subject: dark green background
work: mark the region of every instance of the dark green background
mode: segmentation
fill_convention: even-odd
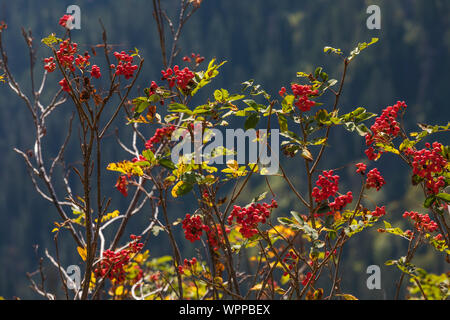
[[[230,61],[223,67],[221,76],[203,93],[203,99],[211,95],[210,89],[223,87],[231,91],[238,90],[240,82],[253,78],[273,95],[294,80],[297,71],[311,72],[319,65],[331,76],[339,79],[341,68],[338,58],[323,54],[323,47],[329,45],[348,52],[358,43],[378,36],[381,41],[355,59],[350,68],[340,107],[343,112],[362,106],[375,113],[399,100],[408,102],[407,129],[416,130],[416,122],[446,124],[449,118],[450,82],[448,78],[450,41],[450,2],[446,0],[358,1],[307,0],[303,1],[273,0],[204,0],[202,6],[187,25],[180,43],[183,55],[198,51],[208,60],[213,57]],[[45,246],[54,252],[51,230],[58,214],[50,205],[36,195],[21,158],[11,148],[32,149],[33,134],[30,117],[23,103],[4,85],[0,86],[0,295],[7,297],[36,298],[29,288],[25,273],[36,269],[37,261],[32,246],[39,243],[38,255],[42,257]],[[57,22],[71,3],[81,7],[82,30],[73,32],[75,40],[87,47],[102,42],[98,19],[102,19],[108,32],[109,42],[118,45],[116,51],[137,47],[146,59],[139,86],[148,86],[151,80],[160,78],[161,62],[158,39],[152,15],[151,1],[138,0],[122,1],[10,1],[0,0],[0,18],[9,24],[5,39],[13,71],[25,90],[29,90],[27,51],[20,33],[20,27],[32,28],[39,57],[49,55],[49,50],[40,44],[40,39],[55,31],[62,32]],[[375,230],[358,235],[345,249],[342,270],[345,275],[342,285],[344,291],[366,299],[393,298],[393,282],[399,277],[395,270],[382,266],[387,259],[399,257],[404,251],[405,243],[394,237],[378,234]],[[410,178],[405,166],[388,154],[376,165],[387,179],[387,186],[377,194],[370,194],[372,200],[387,205],[389,219],[407,227],[401,216],[405,209],[421,208],[420,191],[409,186]],[[363,160],[363,139],[337,129],[330,140],[331,147],[323,161],[321,169],[338,168],[357,160]],[[68,104],[49,124],[46,146],[51,158],[61,143],[70,112]],[[279,214],[288,214],[288,208],[300,210],[300,205],[276,179],[272,179],[281,206]],[[417,263],[428,270],[439,272],[449,269],[431,251],[419,251]],[[374,263],[382,267],[382,290],[369,291],[366,287],[366,267]],[[367,30],[366,25],[366,7],[372,4],[379,4],[382,14],[381,30]],[[105,164],[128,156],[119,150],[113,137],[109,137],[103,156]],[[359,180],[354,177],[351,165],[339,171],[343,179],[342,189],[357,192]],[[63,245],[61,256],[63,265],[82,263],[72,247]],[[113,188],[115,175],[107,173],[106,189],[115,199],[117,208],[123,210],[126,204]],[[168,252],[166,240],[160,236],[151,240],[150,253],[155,256]],[[297,158],[286,162],[296,184],[302,189],[302,180],[298,164],[303,161]],[[173,204],[172,219],[185,216],[187,204],[180,200]],[[171,14],[175,12],[177,1],[165,0],[163,4]],[[265,187],[253,182],[249,192],[254,195]],[[145,217],[132,222],[132,230],[139,230],[139,226],[146,221]],[[49,276],[49,286],[55,286],[55,276]],[[115,125],[123,126],[124,120],[120,117]],[[59,79],[52,75],[50,83],[56,83]],[[443,142],[448,143],[448,137],[439,136]],[[191,247],[183,249],[188,257]],[[69,156],[75,150],[73,145],[69,150]],[[141,94],[136,89],[132,95]]]

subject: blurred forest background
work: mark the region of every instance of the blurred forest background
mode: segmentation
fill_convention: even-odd
[[[450,82],[450,0],[400,0],[396,1],[328,0],[291,1],[287,0],[204,0],[200,8],[187,24],[181,37],[179,63],[182,56],[195,52],[208,59],[229,60],[223,67],[221,75],[209,88],[225,88],[232,92],[238,91],[242,82],[252,78],[271,94],[276,95],[280,87],[296,80],[296,71],[312,72],[319,65],[333,78],[340,79],[341,64],[338,58],[323,53],[323,46],[334,46],[348,53],[358,43],[379,36],[380,42],[368,49],[351,64],[340,107],[343,112],[362,106],[375,113],[399,100],[404,100],[409,104],[405,121],[407,130],[415,130],[417,122],[444,124],[449,120]],[[26,272],[34,271],[39,263],[32,245],[39,244],[38,256],[44,256],[44,248],[54,251],[52,230],[57,214],[52,206],[36,194],[22,160],[12,148],[32,149],[33,132],[27,129],[32,122],[23,103],[4,84],[0,86],[0,297],[38,298],[28,287]],[[81,7],[81,30],[73,30],[74,40],[88,48],[103,41],[98,18],[102,19],[108,33],[109,43],[117,45],[113,50],[139,49],[145,60],[143,72],[133,96],[137,96],[150,81],[160,79],[161,61],[151,1],[137,0],[120,1],[0,0],[0,19],[8,24],[5,40],[12,69],[25,90],[29,90],[28,53],[21,34],[21,26],[32,29],[39,59],[49,55],[49,51],[39,40],[54,32],[63,33],[58,21],[71,3]],[[345,247],[343,253],[343,291],[365,299],[393,299],[395,282],[400,274],[392,268],[383,265],[386,260],[399,257],[405,253],[405,242],[393,236],[379,234],[375,230],[361,233]],[[420,209],[423,200],[418,189],[411,187],[409,171],[398,159],[386,154],[376,165],[387,180],[386,188],[371,195],[373,201],[387,206],[387,219],[409,229],[401,215],[405,210]],[[338,128],[329,142],[331,146],[321,164],[323,169],[339,168],[344,184],[342,190],[359,190],[359,179],[352,172],[355,161],[364,160],[364,139]],[[61,144],[71,111],[63,108],[48,125],[47,145],[50,158]],[[280,205],[279,214],[289,214],[288,208],[300,211],[300,204],[275,177],[270,179]],[[432,253],[425,250],[418,253],[415,263],[429,271],[442,272],[449,268],[433,258]],[[382,290],[368,290],[366,286],[366,268],[374,263],[382,268]],[[367,30],[366,25],[366,8],[372,4],[380,5],[382,17],[381,30]],[[104,151],[105,164],[127,158],[111,135]],[[150,240],[150,253],[153,257],[170,253],[165,238],[160,235]],[[62,265],[81,264],[81,260],[72,246],[61,244]],[[113,188],[116,176],[105,171],[116,209],[124,209],[127,201]],[[190,211],[188,197],[174,202],[171,211],[173,220]],[[295,183],[301,190],[302,178],[298,168],[299,157],[285,161]],[[163,0],[163,4],[170,14],[176,14],[178,0]],[[255,181],[250,187],[248,199],[265,188],[265,184]],[[114,124],[126,133],[125,118],[121,117]],[[131,230],[149,218],[143,216],[132,221]],[[49,275],[49,286],[56,286],[58,275]],[[59,77],[52,75],[50,79],[56,88]],[[448,145],[448,136],[439,136],[440,141]],[[185,244],[184,251],[187,257],[192,248]],[[213,93],[207,90],[201,98],[205,99]],[[147,132],[150,138],[155,127],[150,127]],[[69,154],[65,160],[76,162]],[[36,69],[42,70],[40,59]]]

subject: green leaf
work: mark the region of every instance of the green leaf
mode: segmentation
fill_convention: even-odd
[[[360,124],[356,126],[356,130],[359,135],[364,137],[366,134],[370,132],[370,131],[365,124]]]
[[[288,125],[287,120],[285,116],[279,113],[277,113],[279,125],[281,132],[285,132],[288,131]]]
[[[221,102],[227,101],[227,99],[229,96],[229,94],[227,90],[225,89],[219,89],[221,90],[217,90],[214,92],[214,96],[216,100],[216,101]]]
[[[167,159],[159,159],[158,162],[160,165],[170,170],[175,170],[176,168],[174,164],[171,160]]]
[[[256,197],[252,200],[252,203],[255,203],[260,201],[264,199],[265,199],[266,196],[268,192],[266,192],[268,191],[264,192]]]
[[[350,52],[350,56],[348,57],[348,61],[351,61],[354,57],[358,55],[364,50],[373,44],[377,42],[378,42],[379,39],[377,38],[372,38],[372,40],[368,43],[364,42],[362,43],[358,43],[357,47],[353,50]]]
[[[154,153],[150,150],[147,149],[142,152],[143,157],[147,159],[150,163],[153,163],[155,161],[155,157]]]
[[[199,72],[195,75],[200,78],[200,80],[195,88],[192,90],[191,95],[194,96],[198,91],[200,89],[210,83],[212,79],[216,77],[219,73],[218,69],[224,64],[228,61],[224,61],[219,64],[215,64],[215,58],[213,58],[210,62],[206,71],[203,72]]]
[[[242,101],[257,112],[260,110],[260,105],[257,104],[254,100],[250,99],[247,99]]]
[[[322,72],[323,68],[321,67],[317,67],[314,73],[314,76],[317,80]]]
[[[439,193],[435,196],[438,198],[445,201],[445,202],[450,203],[450,194],[446,193]]]
[[[258,123],[260,118],[259,114],[255,113],[251,113],[247,118],[244,125],[244,129],[246,130],[255,128],[257,124]]]
[[[56,37],[54,32],[47,37],[42,39],[41,42],[48,46],[49,47],[53,47],[53,44],[58,43],[62,41],[62,39]]]
[[[168,109],[170,112],[183,113],[190,115],[192,114],[192,111],[186,106],[182,104],[178,103],[171,103],[168,107]]]
[[[392,226],[389,222],[385,221],[383,221],[385,226],[384,232],[390,233],[401,237],[409,241],[410,239],[404,232],[404,231],[399,228],[398,227],[394,228]]]
[[[294,95],[286,95],[283,100],[281,104],[282,106],[282,110],[284,113],[288,113],[292,111],[292,107],[295,97]]]
[[[142,113],[150,104],[149,100],[145,97],[139,97],[134,99],[133,99],[132,103],[136,106],[135,109],[135,113],[138,114]]]
[[[430,195],[432,196],[427,197],[424,202],[423,206],[426,208],[430,208],[436,199],[436,196],[434,195]]]

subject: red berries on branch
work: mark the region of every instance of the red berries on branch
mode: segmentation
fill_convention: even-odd
[[[315,184],[319,187],[314,187],[312,192],[312,196],[314,197],[316,202],[319,203],[326,200],[331,196],[335,196],[338,191],[339,176],[334,174],[333,169],[328,171],[323,171],[322,174],[324,175],[319,175],[318,181]]]
[[[123,175],[119,177],[115,186],[119,192],[121,192],[126,198],[128,194],[128,189],[127,187],[128,183],[127,176]]]
[[[437,194],[441,188],[445,186],[445,178],[440,175],[447,165],[447,160],[442,155],[442,144],[435,142],[431,145],[428,143],[425,144],[425,148],[421,150],[415,151],[410,148],[405,153],[413,157],[412,165],[413,167],[413,174],[418,176],[424,179],[428,193]]]
[[[158,128],[156,131],[153,137],[150,138],[145,144],[145,148],[150,150],[155,151],[155,144],[160,143],[166,138],[169,140],[173,132],[176,129],[175,126],[166,126],[168,127]]]
[[[353,201],[353,196],[351,191],[348,191],[346,195],[343,195],[336,197],[334,201],[329,203],[329,207],[331,208],[333,212],[339,211],[349,204]]]
[[[70,15],[64,15],[64,16],[60,18],[59,23],[62,27],[67,28],[68,26],[67,27],[67,22],[72,20],[74,18]]]
[[[51,73],[52,72],[56,69],[56,64],[53,57],[49,57],[44,59],[44,64],[45,62],[44,68],[46,71]]]
[[[335,196],[338,192],[339,186],[339,175],[335,175],[333,169],[328,171],[323,171],[319,177],[316,183],[317,186],[313,188],[312,193],[312,197],[315,199],[316,203],[320,203],[324,201],[328,201],[328,205],[331,210],[327,214],[333,214],[338,211],[342,210],[342,209],[353,201],[353,195],[351,191],[349,191],[343,195]],[[334,201],[328,200],[331,197],[335,197]],[[314,214],[317,216],[320,216],[324,214]]]
[[[180,274],[184,274],[184,270],[188,268],[192,270],[195,266],[197,264],[197,260],[194,256],[191,260],[185,259],[184,258],[183,265],[178,265],[178,271]]]
[[[295,97],[294,104],[300,111],[305,112],[309,111],[312,107],[316,105],[315,101],[309,100],[310,97],[318,95],[318,90],[312,90],[312,85],[300,85],[295,83],[291,85],[291,89]],[[286,93],[286,88],[282,87],[279,92],[279,95],[283,97]]]
[[[287,266],[289,270],[293,270],[298,261],[298,256],[291,250],[290,250],[283,259],[283,262],[288,265]],[[289,274],[286,270],[283,275],[283,276],[287,276]]]
[[[203,62],[206,59],[203,57],[199,55],[201,54],[198,54],[192,53],[190,57],[188,56],[183,57],[183,61],[186,62],[191,63],[195,63],[197,65]]]
[[[101,75],[100,69],[97,65],[93,65],[92,68],[91,72],[91,76],[98,79],[99,77],[100,79]]]
[[[414,226],[416,230],[420,231],[419,232],[423,231],[432,233],[438,229],[438,225],[435,221],[431,220],[428,214],[420,214],[416,212],[410,211],[412,212],[405,212],[403,215],[404,219],[405,218],[409,217],[411,219],[415,222]]]
[[[306,286],[312,277],[312,273],[310,272],[308,272],[304,278],[302,282],[302,285],[305,286]]]
[[[368,166],[363,163],[357,163],[356,165],[357,169],[356,172],[358,173],[362,173],[360,174],[365,175],[365,174],[367,167]]]
[[[64,69],[68,69],[73,72],[75,71],[75,67],[74,64],[75,58],[74,56],[77,52],[77,43],[72,43],[68,38],[60,43],[58,52],[56,50],[56,55],[59,63]]]
[[[90,64],[90,55],[87,53],[89,52],[85,52],[84,56],[80,55],[79,54],[75,60],[75,64],[82,70],[87,66]]]
[[[71,90],[69,84],[65,78],[63,79],[59,82],[59,84],[62,88],[63,91],[70,92]]]
[[[194,242],[200,239],[204,230],[205,232],[209,231],[209,227],[204,224],[202,219],[199,215],[192,216],[188,213],[182,223],[182,226],[184,230],[185,236],[186,239],[192,242]]]
[[[189,68],[185,67],[184,69],[180,69],[178,65],[176,65],[172,68],[168,68],[167,70],[163,70],[161,71],[162,75],[162,80],[167,80],[170,88],[173,88],[175,85],[182,90],[185,90],[190,82],[195,76],[195,75]]]
[[[385,180],[384,179],[381,175],[377,168],[375,168],[370,171],[369,172],[367,175],[366,185],[367,189],[374,188],[378,191],[380,190],[382,186],[386,184]]]
[[[271,204],[266,203],[260,204],[252,203],[250,206],[242,208],[239,206],[234,206],[233,210],[228,218],[228,223],[231,225],[235,219],[240,226],[239,232],[246,238],[250,238],[258,233],[257,227],[259,223],[265,224],[267,219],[270,215],[270,209],[277,208],[278,206],[276,201],[273,199]]]
[[[214,251],[218,251],[219,250],[219,246],[225,242],[222,229],[220,225],[216,224],[207,231],[208,242]],[[225,233],[227,234],[231,232],[231,229],[225,226]]]
[[[398,116],[399,112],[407,108],[407,104],[403,101],[399,101],[393,106],[389,106],[383,110],[382,115],[376,119],[374,124],[370,128],[372,132],[365,135],[366,143],[368,147],[365,152],[369,160],[374,160],[378,158],[381,153],[379,154],[376,153],[374,147],[371,145],[378,143],[389,143],[393,138],[397,137],[400,132],[400,128],[399,123],[395,120]]]
[[[107,250],[103,252],[103,256],[96,269],[95,268],[95,273],[97,277],[105,277],[118,283],[123,283],[126,279],[126,267],[130,262],[134,254],[138,253],[143,248],[143,244],[138,242],[141,238],[140,236],[130,235],[131,241],[128,248],[117,251]],[[134,281],[139,281],[142,276],[142,272],[138,274],[141,275],[134,279]]]
[[[371,215],[375,217],[380,217],[385,215],[386,213],[385,206],[379,207],[377,206],[375,210],[376,211],[372,211]]]
[[[293,104],[303,112],[307,112],[308,111],[317,103],[313,102],[315,101],[309,100],[309,97],[318,95],[318,90],[312,90],[312,86],[308,85],[304,85],[292,84],[291,87],[292,91],[294,94],[296,100]]]
[[[123,51],[121,52],[114,52],[114,55],[118,61],[118,63],[116,67],[113,63],[110,67],[114,69],[115,68],[116,70],[115,75],[119,76],[121,75],[125,76],[126,79],[129,79],[133,77],[135,71],[137,70],[138,66],[132,64],[133,58],[133,57]]]

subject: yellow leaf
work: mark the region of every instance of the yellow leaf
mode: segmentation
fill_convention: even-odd
[[[54,233],[52,232],[57,232],[59,229],[60,228],[55,228],[50,232]]]
[[[238,170],[239,166],[236,160],[228,160],[226,164],[228,168],[232,169],[233,170]]]
[[[258,283],[260,284],[257,284],[250,289],[252,291],[261,290],[262,288],[262,283]]]
[[[117,163],[111,163],[107,166],[107,170],[113,171],[117,171],[127,175],[134,175],[141,176],[143,175],[143,171],[141,167],[137,165],[130,161],[125,161]]]
[[[124,287],[122,286],[118,286],[115,291],[115,295],[118,296],[119,296],[123,295],[124,289]]]
[[[117,210],[112,211],[114,212],[108,213],[102,217],[101,222],[103,223],[118,216],[121,213]],[[97,223],[97,218],[96,221]]]
[[[172,189],[171,193],[174,198],[178,197],[177,190],[178,192],[178,190],[184,183],[183,181],[179,181]]]
[[[89,288],[91,289],[94,289],[96,285],[96,279],[94,274],[92,271],[91,276]]]
[[[350,294],[336,294],[336,296],[340,296],[344,298],[346,300],[359,300],[359,299]]]
[[[79,254],[83,261],[86,261],[87,255],[86,249],[81,247],[77,247],[77,250]]]

